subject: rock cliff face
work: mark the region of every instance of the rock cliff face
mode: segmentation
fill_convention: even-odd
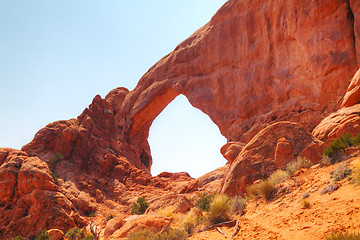
[[[227,139],[243,146],[251,140],[260,130],[273,123],[285,120],[300,123],[307,131],[311,131],[325,116],[339,108],[350,78],[356,70],[359,56],[358,44],[360,10],[358,1],[330,0],[315,2],[310,0],[300,1],[240,1],[230,0],[217,12],[210,22],[196,32],[153,66],[140,80],[136,88],[131,92],[123,88],[113,89],[104,100],[97,96],[91,105],[78,119],[57,124],[56,130],[50,125],[39,132],[32,142],[22,149],[31,155],[46,157],[47,153],[61,152],[67,157],[72,157],[80,164],[89,167],[89,158],[94,160],[95,164],[104,166],[104,173],[113,167],[109,156],[125,156],[130,163],[149,174],[152,162],[149,145],[147,140],[151,124],[161,111],[179,94],[184,94],[193,106],[201,110],[210,117]],[[236,157],[233,152],[229,156],[233,161]]]
[[[319,2],[309,1],[270,1],[259,0],[255,1],[228,1],[207,24],[182,43],[172,52],[155,64],[142,78],[135,89],[127,94],[118,112],[127,118],[126,127],[132,145],[137,145],[140,151],[148,152],[147,137],[152,122],[161,111],[179,94],[184,94],[193,106],[200,109],[209,116],[228,140],[246,143],[256,134],[268,124],[283,120],[299,122],[310,132],[322,118],[338,108],[348,85],[348,81],[357,69],[357,59],[359,55],[355,48],[360,44],[357,37],[359,30],[359,5],[356,1],[330,0]]]
[[[149,176],[152,160],[147,139],[152,122],[175,97],[181,94],[185,95],[193,106],[201,110],[211,118],[229,142],[220,150],[229,162],[227,172],[209,174],[217,181],[224,176],[222,191],[233,194],[243,193],[246,185],[259,178],[267,176],[276,168],[283,168],[287,162],[299,156],[312,156],[316,160],[325,140],[355,126],[353,122],[360,123],[357,104],[360,100],[358,92],[359,74],[355,76],[347,92],[349,80],[359,67],[360,61],[360,2],[356,0],[326,0],[322,1],[304,0],[271,1],[263,0],[229,0],[210,21],[153,66],[140,80],[136,88],[131,91],[121,87],[113,90],[103,99],[97,95],[90,106],[76,119],[52,123],[40,130],[32,141],[17,152],[10,149],[0,149],[0,215],[6,217],[0,217],[0,235],[7,236],[14,230],[13,222],[27,223],[33,221],[38,212],[29,206],[39,200],[38,206],[55,198],[60,201],[43,206],[56,217],[67,218],[62,225],[40,219],[41,227],[57,227],[63,231],[72,226],[86,224],[80,216],[95,210],[98,203],[114,199],[123,207],[141,190],[161,189],[178,193],[188,193],[204,187],[208,182],[208,178],[193,180],[180,174],[183,184],[174,186],[169,174],[153,177]],[[56,152],[64,155],[64,162],[56,165],[49,160]],[[346,96],[342,104],[343,108],[317,126],[324,117],[340,108],[342,99],[347,90]],[[57,185],[51,173],[57,174],[64,180]],[[308,133],[314,129],[313,136]],[[123,211],[129,211],[128,205]],[[25,231],[30,236],[34,233]],[[62,209],[57,212],[52,209]]]

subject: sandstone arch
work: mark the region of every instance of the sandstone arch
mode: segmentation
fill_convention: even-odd
[[[147,141],[148,130],[153,120],[169,102],[179,94],[184,94],[192,105],[207,114],[219,128],[221,133],[229,141],[248,142],[262,129],[272,123],[285,120],[300,123],[310,132],[323,117],[340,107],[340,101],[346,90],[348,82],[358,67],[357,59],[359,55],[357,48],[359,41],[356,37],[359,31],[359,7],[353,1],[343,0],[327,0],[320,3],[309,0],[301,1],[292,0],[284,2],[272,1],[238,1],[230,0],[224,4],[210,21],[153,66],[140,80],[136,88],[128,93],[121,107],[122,114],[127,120],[124,128],[135,155],[129,158],[143,158],[144,166],[151,166],[151,157]]]

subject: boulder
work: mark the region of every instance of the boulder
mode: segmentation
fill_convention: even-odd
[[[112,234],[109,238],[110,239],[115,239],[124,238],[130,233],[142,230],[148,230],[155,233],[157,232],[161,232],[170,226],[170,222],[171,222],[170,218],[162,217],[164,216],[154,215],[137,215],[129,218],[128,218],[123,226]]]
[[[311,144],[320,143],[320,141],[311,136],[300,124],[284,121],[286,122],[279,122],[271,125],[261,131],[244,147],[236,159],[231,165],[225,177],[221,192],[233,195],[245,194],[246,190],[246,186],[250,184],[256,180],[266,178],[273,172],[278,169],[285,169],[287,163],[291,162],[296,158]]]

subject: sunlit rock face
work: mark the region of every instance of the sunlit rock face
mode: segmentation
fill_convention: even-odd
[[[24,150],[34,156],[41,156],[45,153],[63,150],[68,157],[76,156],[76,160],[85,167],[88,160],[102,166],[99,170],[105,173],[114,166],[111,155],[125,157],[131,164],[150,174],[152,159],[147,139],[152,122],[173,99],[180,94],[185,95],[191,104],[209,116],[229,142],[236,142],[243,146],[251,140],[259,131],[276,122],[285,120],[301,124],[309,133],[325,116],[339,108],[350,79],[358,68],[359,53],[355,50],[359,45],[359,27],[360,9],[358,1],[334,0],[316,1],[308,0],[300,1],[230,0],[215,14],[211,21],[177,46],[174,51],[164,57],[146,72],[133,91],[122,88],[114,89],[103,99],[97,97],[89,108],[78,119],[65,123],[58,140],[50,130],[47,136],[39,134]],[[79,131],[74,133],[70,125],[74,125]],[[74,144],[62,146],[62,142]],[[86,148],[80,148],[81,143],[85,144]],[[228,155],[233,161],[237,157]],[[42,150],[36,146],[46,146]]]

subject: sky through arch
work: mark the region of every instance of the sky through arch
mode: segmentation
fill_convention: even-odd
[[[206,114],[192,106],[184,95],[179,95],[164,109],[154,121],[151,127],[148,140],[150,145],[153,162],[151,172],[154,176],[164,171],[171,172],[188,172],[190,176],[196,178],[226,164],[226,161],[220,153],[220,148],[226,143],[226,139],[221,134],[218,128]]]

